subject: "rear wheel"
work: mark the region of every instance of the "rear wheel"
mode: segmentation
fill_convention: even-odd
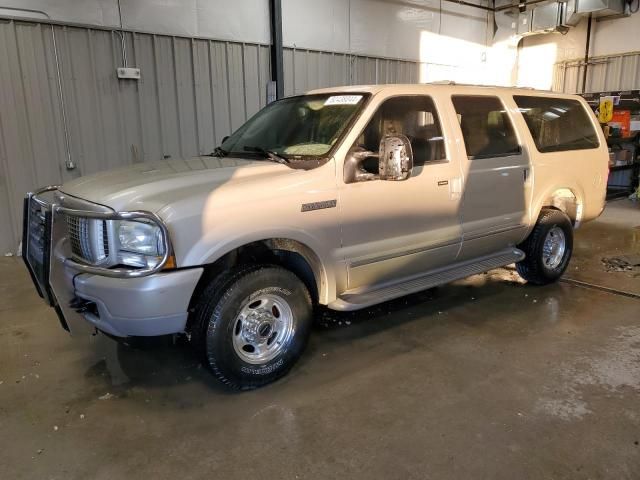
[[[204,362],[219,380],[233,389],[252,389],[272,382],[286,374],[301,355],[307,342],[312,321],[312,304],[310,295],[303,282],[292,272],[276,266],[248,267],[224,275],[215,280],[205,289],[197,306],[192,339]]]
[[[563,212],[553,209],[544,209],[530,235],[519,247],[526,254],[526,258],[520,262],[516,263],[518,274],[530,283],[540,285],[551,283],[560,278],[566,269],[571,258],[573,246],[573,228],[570,220]]]

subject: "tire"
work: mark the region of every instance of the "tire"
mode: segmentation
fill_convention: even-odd
[[[557,281],[565,271],[571,258],[573,247],[573,228],[570,220],[563,212],[553,209],[543,209],[533,230],[524,242],[518,246],[526,255],[525,259],[516,263],[516,268],[520,276],[528,282],[535,285],[545,285]],[[558,246],[564,243],[564,248]]]
[[[201,359],[219,381],[233,389],[246,390],[257,388],[273,382],[286,374],[300,357],[306,345],[312,325],[312,301],[306,286],[294,273],[277,266],[253,266],[225,273],[213,280],[203,292],[196,305],[192,333],[192,342]]]

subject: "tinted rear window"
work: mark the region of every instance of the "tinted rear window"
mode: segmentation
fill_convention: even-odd
[[[540,153],[598,148],[599,140],[588,113],[579,101],[570,99],[528,96],[514,96],[514,100],[523,115],[537,148]]]
[[[486,158],[516,154],[521,151],[510,119],[500,99],[492,96],[478,96],[456,95],[452,99],[461,127],[468,158]]]

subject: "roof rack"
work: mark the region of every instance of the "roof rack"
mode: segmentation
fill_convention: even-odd
[[[426,84],[433,85],[448,85],[469,86],[476,87],[499,88],[518,89],[529,90],[536,90],[532,87],[520,86],[508,86],[500,85],[478,84],[462,83],[458,83],[452,80],[440,80],[438,81],[429,82]]]

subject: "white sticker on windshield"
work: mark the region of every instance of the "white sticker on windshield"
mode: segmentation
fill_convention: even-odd
[[[325,106],[330,105],[354,105],[358,103],[362,99],[362,95],[340,95],[336,96],[332,96],[327,99],[324,104]]]

